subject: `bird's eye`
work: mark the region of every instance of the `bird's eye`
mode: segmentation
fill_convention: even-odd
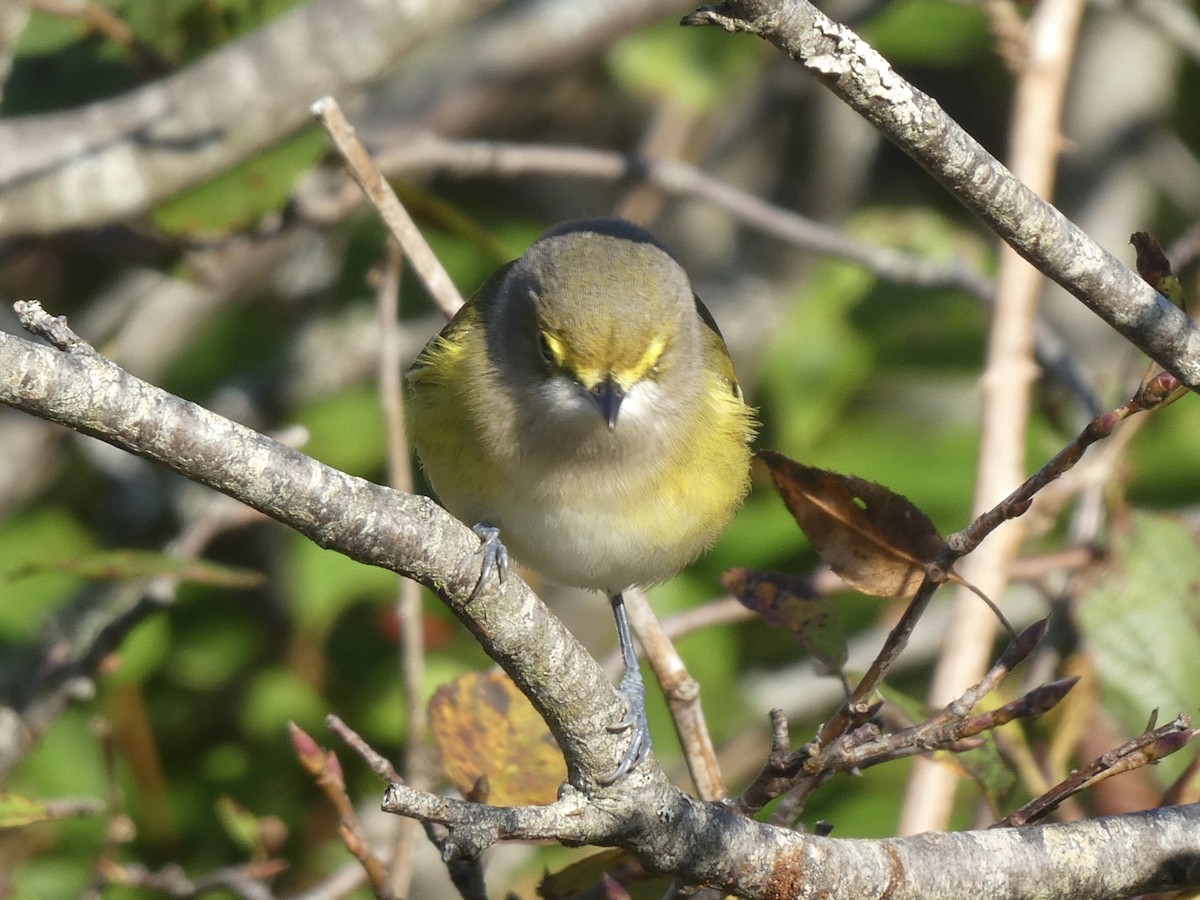
[[[557,365],[557,360],[550,341],[545,332],[540,331],[538,337],[538,351],[544,363],[548,366],[553,366]]]

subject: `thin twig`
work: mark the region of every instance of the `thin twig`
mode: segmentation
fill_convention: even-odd
[[[367,763],[373,772],[383,780],[389,783],[403,782],[402,777],[387,758],[378,753],[365,742],[360,735],[346,724],[340,717],[331,714],[326,717],[326,725],[333,732]]]
[[[332,97],[323,97],[312,104],[311,112],[320,120],[349,167],[350,172],[374,206],[422,280],[434,301],[449,318],[463,305],[463,299],[449,275],[425,240],[409,215]]]
[[[1071,676],[1034,689],[1007,704],[977,716],[938,716],[896,733],[874,737],[857,744],[842,746],[835,745],[822,761],[828,770],[822,773],[826,777],[837,772],[857,771],[899,759],[940,750],[959,752],[975,748],[982,743],[975,736],[1016,720],[1037,718],[1054,708],[1077,683],[1078,679]]]
[[[930,288],[948,287],[962,290],[978,300],[990,302],[994,286],[988,277],[962,260],[941,261],[923,258],[904,251],[879,246],[776,205],[723,182],[686,161],[648,157],[605,150],[554,145],[445,140],[427,133],[412,140],[380,150],[377,161],[380,168],[391,176],[438,172],[461,176],[517,177],[523,175],[553,175],[611,181],[643,179],[672,196],[703,200],[767,234],[810,251],[853,261],[889,280]]]
[[[1182,714],[1170,723],[1148,731],[1118,748],[1102,755],[1086,766],[1076,770],[1065,780],[996,823],[993,827],[1014,827],[1029,824],[1045,817],[1067,798],[1112,776],[1153,763],[1180,749],[1193,739],[1200,731],[1192,728],[1190,717]]]
[[[1076,437],[1004,499],[980,515],[965,528],[947,537],[948,558],[942,562],[951,565],[953,560],[969,554],[993,531],[1002,523],[1021,516],[1028,510],[1038,492],[1070,470],[1092,444],[1110,436],[1121,422],[1133,415],[1160,407],[1179,391],[1179,386],[1172,375],[1164,372],[1147,382],[1123,405],[1101,415],[1090,421]]]
[[[401,276],[404,256],[396,240],[389,240],[378,281],[376,297],[380,335],[379,382],[385,427],[389,483],[395,489],[411,493],[414,487],[403,406],[399,324]],[[401,576],[398,580],[396,611],[400,640],[400,659],[406,712],[405,773],[411,783],[424,788],[427,783],[425,742],[426,722],[424,702],[425,654],[423,627],[423,607],[420,585]],[[397,896],[404,897],[410,894],[416,838],[420,830],[417,822],[400,821],[389,866],[390,883]]]
[[[801,761],[801,769],[772,815],[773,823],[792,828],[809,796],[821,785],[840,772],[852,772],[889,761],[935,750],[961,751],[969,747],[964,741],[1015,719],[1040,716],[1059,702],[1074,684],[1076,679],[1068,679],[1034,689],[1025,696],[998,709],[974,717],[970,714],[982,697],[991,692],[1010,671],[1032,653],[1045,633],[1045,619],[1030,626],[1015,638],[985,677],[928,720],[885,735],[874,721],[865,720],[818,747],[816,741],[781,762],[777,749],[780,740],[777,734],[768,766],[778,772],[794,767],[796,760]],[[778,792],[786,784],[786,780],[777,780],[767,788]]]
[[[413,490],[411,459],[409,454],[403,402],[401,346],[399,321],[401,276],[404,256],[399,244],[394,240],[388,240],[384,260],[379,270],[376,291],[376,302],[380,349],[379,353],[378,374],[387,445],[387,467],[389,483],[395,489],[409,492]]]
[[[341,765],[333,751],[323,749],[304,731],[293,723],[289,727],[294,752],[299,762],[338,813],[339,819],[339,832],[344,845],[363,867],[378,900],[395,900],[397,896],[392,889],[384,861],[373,851],[347,792]]]
[[[692,143],[704,119],[693,105],[682,102],[675,96],[658,97],[648,128],[639,145],[639,155],[651,160],[676,160],[685,159]],[[661,213],[667,195],[660,186],[642,181],[631,186],[617,205],[616,213],[622,217],[643,224],[650,223]]]
[[[824,776],[824,771],[815,766],[810,772],[809,763],[856,724],[863,722],[872,712],[871,697],[905,647],[913,629],[942,581],[927,575],[920,588],[897,623],[892,629],[879,653],[847,699],[811,742],[782,761],[773,755],[757,778],[740,796],[730,802],[730,806],[746,814],[753,814],[786,791],[793,789],[800,773]]]
[[[714,25],[730,31],[754,34],[776,45],[877,128],[1030,262],[1189,387],[1200,388],[1200,327],[1153,288],[1140,281],[1136,274],[1005,168],[928,96],[904,80],[878,53],[850,29],[830,19],[808,0],[792,0],[783,6],[770,0],[729,0],[717,7],[702,7],[682,20],[688,25]]]
[[[141,864],[108,862],[101,873],[105,882],[127,888],[140,888],[170,897],[193,898],[220,891],[245,900],[273,900],[275,895],[264,882],[278,875],[288,867],[280,860],[265,860],[219,869],[199,877],[189,876],[179,865],[169,864],[155,871]]]
[[[531,175],[585,178],[606,181],[646,181],[670,196],[701,200],[727,212],[737,220],[779,240],[814,253],[848,260],[890,282],[932,289],[945,288],[960,290],[981,303],[991,304],[995,286],[988,277],[963,259],[937,260],[865,241],[853,234],[780,207],[721,181],[686,161],[654,158],[614,151],[556,145],[450,140],[426,133],[377,150],[376,163],[389,178],[408,177],[435,172],[458,176],[517,177]],[[1039,320],[1035,337],[1039,364],[1073,393],[1090,413],[1100,410],[1091,384],[1070,355],[1065,341],[1048,323]],[[347,205],[359,202],[357,195],[342,194],[318,204],[323,210],[312,215],[322,218],[345,214]],[[322,211],[331,206],[336,212]]]

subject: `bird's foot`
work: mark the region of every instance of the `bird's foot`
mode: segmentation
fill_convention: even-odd
[[[597,779],[601,785],[612,785],[632,772],[649,754],[652,742],[646,714],[645,687],[639,668],[635,667],[626,669],[616,691],[626,700],[628,710],[625,718],[609,727],[610,733],[629,732],[630,742],[615,770]]]
[[[480,521],[472,527],[472,531],[480,538],[483,557],[479,579],[467,601],[469,603],[475,600],[494,571],[502,583],[508,571],[509,557],[507,549],[501,541],[499,528]]]

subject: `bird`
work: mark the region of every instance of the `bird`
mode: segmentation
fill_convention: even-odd
[[[498,269],[418,355],[406,375],[411,438],[424,473],[443,506],[481,537],[483,560],[473,599],[496,571],[503,577],[511,557],[560,585],[602,591],[611,602],[625,669],[617,688],[629,711],[611,730],[629,733],[629,744],[613,771],[598,779],[603,785],[618,782],[644,760],[651,747],[643,683],[625,607],[624,591],[666,580],[700,556],[719,536],[747,495],[756,415],[743,396],[725,340],[678,261],[648,230],[617,217],[567,221],[543,233],[519,258]]]

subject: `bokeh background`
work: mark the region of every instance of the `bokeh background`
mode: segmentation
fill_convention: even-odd
[[[998,242],[930,178],[794,64],[757,39],[676,24],[689,7],[652,0],[614,4],[602,14],[574,0],[489,5],[355,84],[329,84],[461,289],[468,293],[553,222],[616,211],[649,225],[677,254],[729,339],[746,392],[762,412],[760,443],[808,463],[876,480],[913,500],[948,534],[968,524],[979,444],[980,389]],[[94,814],[0,829],[0,897],[160,896],[148,887],[120,887],[135,867],[181,866],[190,877],[267,858],[288,863],[270,885],[276,895],[341,896],[354,880],[334,812],[296,762],[286,728],[293,721],[332,747],[322,719],[334,711],[397,763],[408,739],[394,577],[326,551],[145,462],[11,410],[0,410],[0,711],[5,799],[96,798]],[[378,482],[389,477],[377,371],[380,332],[374,295],[387,232],[342,173],[325,133],[312,122],[270,138],[233,168],[137,210],[77,223],[47,207],[45,227],[11,228],[24,175],[0,180],[0,328],[19,333],[10,301],[31,296],[136,375],[253,427],[288,436],[321,461]],[[1034,785],[1139,733],[1156,708],[1164,720],[1200,706],[1200,560],[1193,532],[1200,481],[1200,420],[1192,397],[1123,430],[1043,509],[1001,604],[1017,622],[1057,613],[1035,677],[1084,676],[1061,710],[962,761],[956,828],[980,821],[980,806],[1004,812],[1036,793]],[[1200,199],[1200,24],[1188,3],[1134,0],[1088,4],[1071,69],[1056,203],[1111,252],[1132,263],[1131,231],[1157,233],[1194,297]],[[0,121],[34,158],[75,138],[56,114],[92,105],[103,122],[114,99],[165,80],[273,26],[303,4],[274,0],[12,4]],[[834,0],[825,11],[852,26],[997,156],[1005,159],[1024,3]],[[677,644],[695,679],[732,789],[755,775],[769,747],[768,708],[786,708],[798,743],[833,709],[838,682],[817,677],[793,635],[750,619],[691,632]],[[812,221],[825,246],[759,226],[730,206],[628,177],[564,171],[465,173],[448,150],[415,165],[404,153],[428,138],[573,146],[685,164],[695,180],[720,183]],[[1029,471],[1054,454],[1098,409],[1119,405],[1145,372],[1145,360],[1058,288],[1045,290],[1042,319],[1065,343],[1085,392],[1050,374],[1039,381],[1027,445]],[[818,560],[759,470],[753,495],[717,547],[691,570],[650,593],[664,617],[721,597],[720,573],[736,565],[810,573]],[[901,762],[832,782],[813,797],[803,821],[830,821],[839,837],[894,834],[910,764]],[[424,598],[425,694],[489,660],[432,596]],[[921,627],[886,696],[915,715],[923,703],[950,599],[941,598]],[[1079,800],[1080,814],[1152,806],[1195,755],[1190,751]],[[587,852],[522,848],[495,853],[492,887],[531,895],[540,875]],[[546,588],[546,597],[599,657],[616,642],[605,601]],[[861,669],[897,608],[847,592],[836,603]],[[439,315],[408,271],[401,290],[404,362],[441,326]],[[339,748],[351,794],[382,842],[395,823],[370,818],[383,786],[355,757]],[[888,249],[962,276],[932,287],[886,269]],[[657,754],[684,779],[662,698],[650,690]],[[415,897],[449,890],[436,858],[417,863]],[[347,6],[327,37],[354,47],[356,7]],[[177,567],[166,557],[193,543],[214,567]],[[283,68],[269,88],[303,110],[318,96],[285,97],[296,71]],[[148,578],[181,575],[177,590],[155,593]],[[133,624],[105,640],[111,622]],[[211,103],[200,86],[187,102]]]

